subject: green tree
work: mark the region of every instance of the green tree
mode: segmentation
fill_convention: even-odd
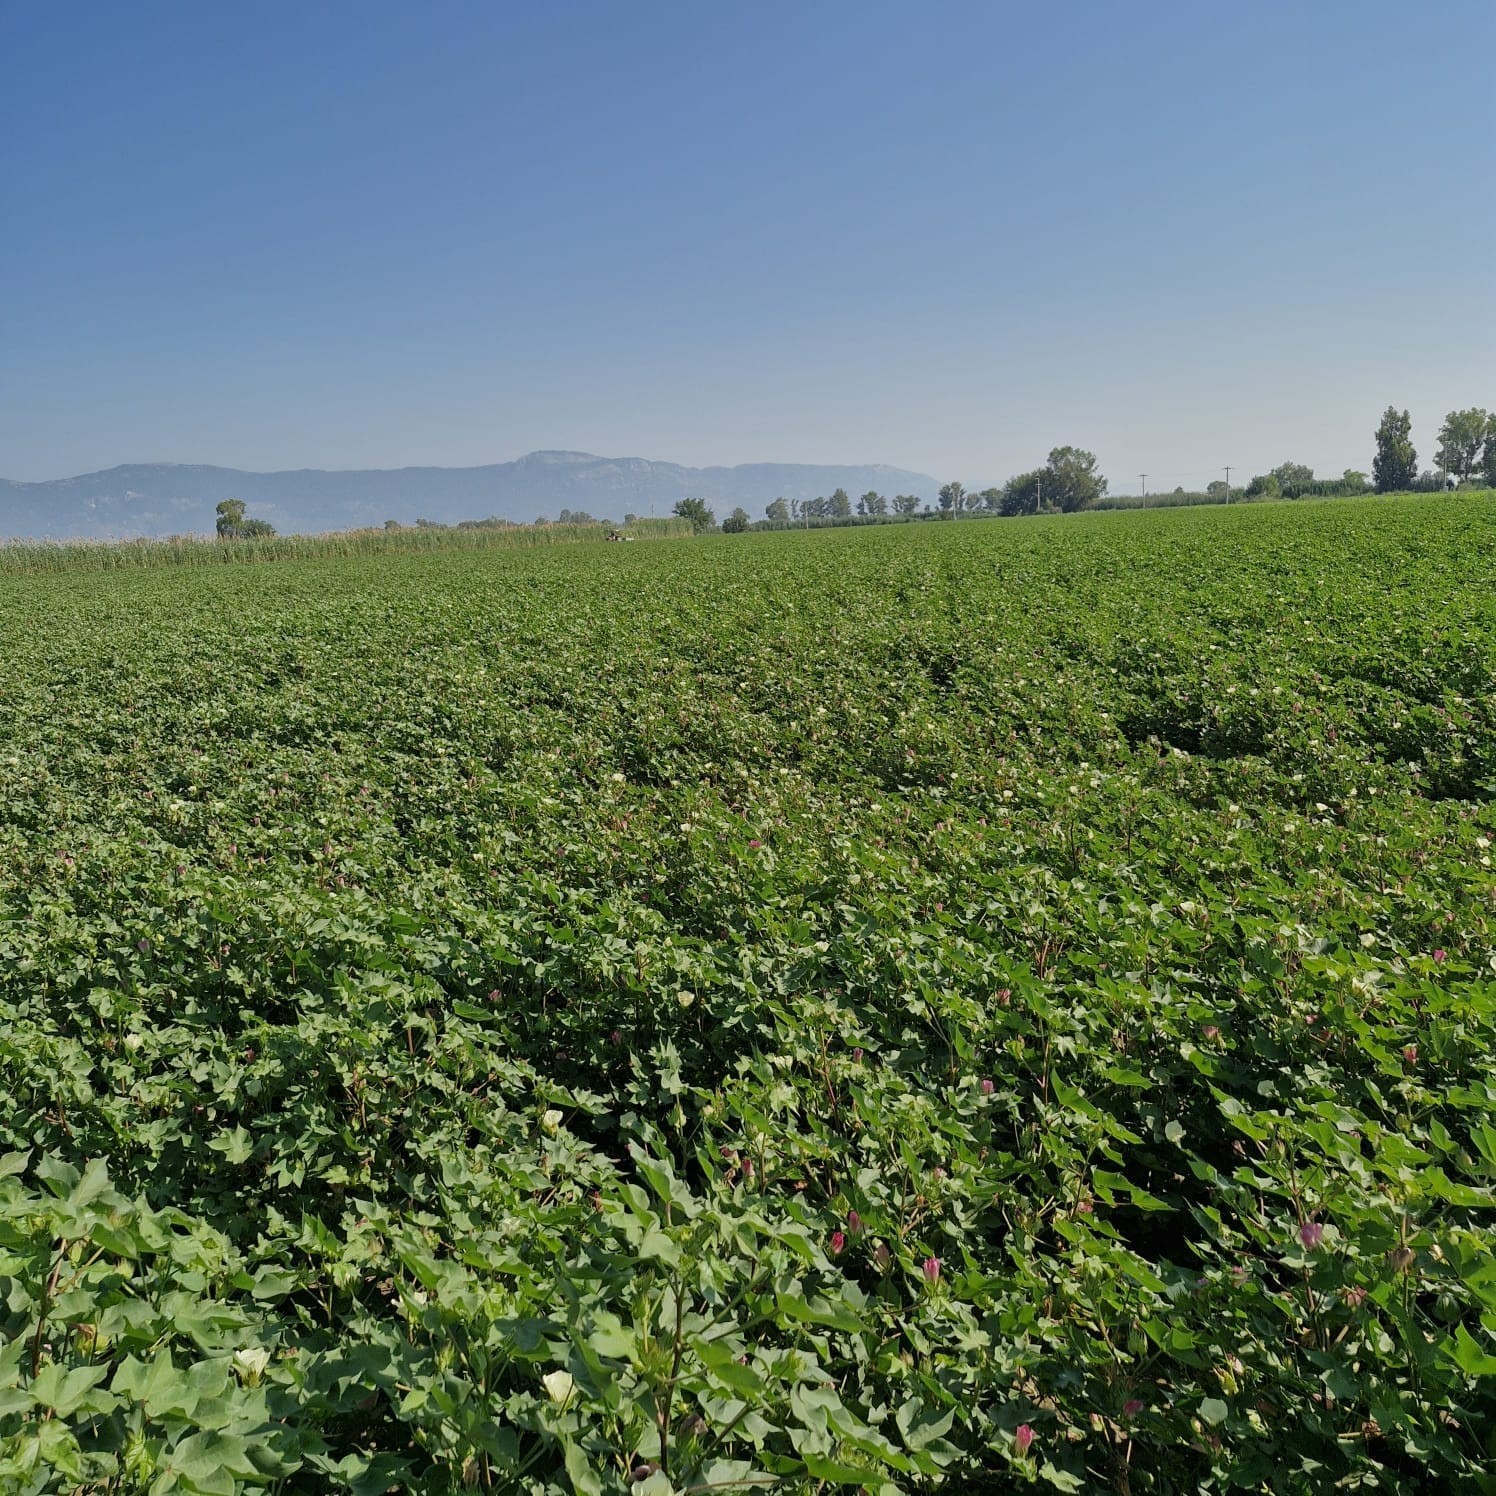
[[[1003,488],[998,511],[1004,516],[1013,517],[1037,513],[1041,504],[1046,470],[1040,469],[1017,475],[1009,479]]]
[[[1368,475],[1363,471],[1347,469],[1343,473],[1342,482],[1347,488],[1355,491],[1364,492],[1370,487],[1370,481]]]
[[[772,501],[766,507],[765,513],[768,519],[775,523],[787,523],[790,519],[790,510],[785,498],[781,496]]]
[[[1097,472],[1097,459],[1093,453],[1069,446],[1052,449],[1048,459],[1044,485],[1044,500],[1065,513],[1085,509],[1106,493],[1108,481]]]
[[[887,500],[875,491],[867,491],[857,502],[858,513],[866,517],[877,517],[887,514]]]
[[[1436,465],[1460,481],[1467,479],[1480,469],[1482,454],[1487,447],[1492,425],[1492,416],[1482,408],[1472,408],[1468,410],[1449,412],[1439,432],[1440,444],[1435,457]]]
[[[716,524],[715,515],[702,498],[688,497],[680,500],[675,504],[673,511],[677,517],[689,520],[695,533],[702,533],[714,529]]]
[[[1373,465],[1373,477],[1377,491],[1384,493],[1410,490],[1417,480],[1417,455],[1410,438],[1411,422],[1407,410],[1400,412],[1390,405],[1385,411],[1375,434],[1376,450]]]
[[[736,534],[746,532],[750,525],[750,516],[742,507],[736,507],[723,522],[722,529],[724,533]]]
[[[1483,469],[1484,480],[1488,486],[1496,488],[1496,420],[1493,420],[1489,429],[1484,450]]]
[[[1292,496],[1295,490],[1306,487],[1316,481],[1312,467],[1290,461],[1280,464],[1271,471],[1271,476],[1277,480],[1281,492]]]
[[[948,517],[961,509],[965,493],[964,487],[960,482],[953,481],[945,484],[940,488],[938,498],[940,508]]]
[[[976,496],[980,501],[982,507],[991,512],[1000,512],[1003,494],[1003,490],[995,487],[989,487]]]
[[[273,526],[267,520],[251,517],[244,520],[240,528],[239,533],[242,538],[270,538],[275,536],[276,532]]]
[[[908,494],[901,494],[895,496],[892,502],[893,512],[902,515],[907,515],[915,513],[919,506],[919,500],[916,495]]]
[[[839,518],[849,518],[852,514],[852,502],[845,489],[838,487],[831,496],[829,511],[832,517]]]
[[[241,500],[230,498],[219,502],[216,507],[216,526],[217,534],[220,539],[232,539],[240,537],[245,519],[245,504]]]

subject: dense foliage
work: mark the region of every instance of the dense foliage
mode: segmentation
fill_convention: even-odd
[[[0,595],[0,839],[0,1491],[670,1492],[733,1489],[1268,1491],[1487,1489],[1496,1466],[1496,1268],[1489,1249],[1496,1164],[1495,878],[1496,532],[1489,501],[1455,496],[852,530],[5,580]]]
[[[214,540],[194,535],[112,541],[17,541],[0,543],[0,576],[152,569],[167,566],[213,566],[256,562],[427,554],[458,549],[478,551],[550,546],[608,539],[612,526],[596,521],[518,525],[496,521],[464,522],[452,527],[422,522],[411,528],[388,522],[383,529],[360,529],[311,535],[251,536]],[[690,523],[677,518],[629,518],[627,534],[640,540],[692,534]]]

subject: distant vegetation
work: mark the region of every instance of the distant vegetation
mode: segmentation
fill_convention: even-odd
[[[219,540],[264,539],[275,537],[276,531],[267,520],[247,516],[244,501],[230,498],[220,502],[216,507],[216,533]]]
[[[381,529],[361,529],[313,535],[276,536],[268,525],[215,539],[193,535],[113,541],[22,541],[0,544],[0,576],[68,572],[104,572],[168,566],[211,566],[225,563],[303,560],[458,550],[510,549],[605,540],[618,527],[586,518],[571,523],[545,522],[523,526],[497,520],[464,522],[450,527],[424,520],[409,528],[391,520]],[[677,519],[639,519],[630,515],[623,532],[637,539],[658,539],[691,534],[691,526]]]
[[[1388,407],[1377,429],[1372,473],[1347,468],[1339,478],[1321,478],[1307,465],[1289,460],[1237,487],[1220,478],[1195,491],[1183,488],[1147,495],[1111,495],[1094,453],[1070,445],[1053,449],[1043,467],[1011,477],[1003,486],[974,490],[955,480],[941,486],[937,507],[924,505],[913,495],[886,496],[869,491],[854,502],[843,488],[829,496],[803,500],[776,498],[765,509],[766,518],[750,527],[768,529],[979,516],[1007,517],[1086,510],[1178,507],[1268,500],[1343,497],[1372,493],[1434,492],[1457,487],[1496,486],[1496,414],[1477,407],[1449,413],[1440,430],[1435,470],[1419,472],[1408,412]],[[722,529],[750,528],[747,523]]]

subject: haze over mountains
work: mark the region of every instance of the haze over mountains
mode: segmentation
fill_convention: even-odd
[[[63,539],[149,536],[212,531],[216,504],[225,497],[243,499],[250,514],[267,519],[282,533],[326,531],[425,519],[445,523],[493,517],[526,523],[567,509],[621,521],[626,513],[665,516],[680,497],[701,496],[722,515],[739,504],[757,520],[774,497],[809,499],[844,487],[854,498],[867,491],[911,493],[933,502],[939,483],[928,475],[883,465],[810,465],[765,463],[699,468],[635,458],[608,458],[578,452],[540,451],[507,463],[465,468],[416,467],[391,470],[300,470],[259,473],[205,465],[132,464],[71,478],[39,482],[0,481],[0,536]]]

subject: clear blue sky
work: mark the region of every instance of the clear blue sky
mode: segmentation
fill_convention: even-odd
[[[1451,406],[1496,405],[1496,7],[1490,0],[1115,4],[644,3],[15,4],[0,9],[0,477],[51,478],[133,460],[207,461],[254,468],[481,463],[551,446],[688,461],[886,461],[985,486],[1070,441],[1096,450],[1115,490],[1203,485],[1228,461],[1243,475],[1291,457],[1328,471],[1370,466],[1370,431],[1387,403],[1410,406],[1421,459]]]

